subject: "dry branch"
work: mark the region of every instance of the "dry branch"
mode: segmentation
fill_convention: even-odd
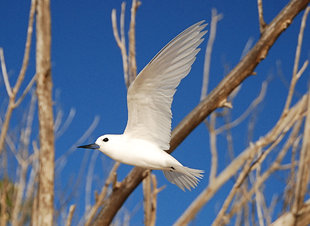
[[[255,68],[266,56],[269,50],[283,31],[290,25],[293,20],[308,4],[310,0],[292,0],[288,4],[266,28],[261,37],[255,45],[243,59],[222,81],[191,113],[187,115],[177,127],[173,130],[169,153],[171,153],[188,135],[199,124],[212,112],[219,107],[219,104],[228,97],[230,93],[248,77],[252,74]],[[108,225],[112,222],[113,218],[126,199],[144,178],[143,169],[135,167],[122,182],[119,183],[119,188],[113,191],[107,199],[104,207],[100,212],[94,221],[94,225]]]
[[[135,48],[136,44],[135,37],[135,32],[136,14],[137,10],[141,3],[139,0],[133,0],[132,3],[131,12],[131,16],[129,34],[129,59],[128,57],[129,63],[129,74],[128,72],[129,78],[129,86],[135,79],[137,74],[136,57],[136,52]]]
[[[71,205],[69,209],[68,218],[67,216],[66,226],[71,226],[72,224],[72,220],[74,212],[76,208],[76,205]]]
[[[0,140],[0,155],[2,151],[4,146],[5,138],[6,137],[9,126],[9,124],[12,114],[13,111],[16,106],[16,102],[15,102],[17,94],[20,88],[25,76],[26,71],[28,66],[30,50],[32,36],[33,30],[33,26],[36,4],[36,0],[32,0],[31,3],[27,33],[24,55],[22,66],[15,85],[12,90],[12,88],[11,88],[7,77],[6,68],[4,60],[4,55],[2,60],[1,58],[2,70],[6,87],[9,97],[9,103],[6,112],[4,121],[1,129]],[[2,50],[1,53],[3,54]]]
[[[263,18],[263,7],[262,0],[257,0],[258,6],[259,23],[260,33],[263,33],[266,26],[266,24]]]
[[[211,63],[211,55],[215,38],[216,37],[217,23],[223,18],[223,14],[217,14],[217,10],[216,9],[212,9],[212,13],[210,29],[210,33],[205,54],[204,66],[203,73],[203,78],[201,94],[200,100],[203,100],[206,96],[208,91],[208,87],[210,74],[209,75]]]
[[[308,99],[308,108],[307,112],[305,125],[304,132],[302,149],[301,150],[299,163],[297,175],[297,180],[295,190],[295,199],[291,210],[294,215],[297,215],[300,209],[302,208],[304,201],[305,196],[308,189],[309,178],[310,154],[309,149],[310,151],[310,94],[309,92]]]

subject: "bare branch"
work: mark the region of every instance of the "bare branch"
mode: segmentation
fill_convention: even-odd
[[[15,108],[20,105],[20,104],[24,98],[31,88],[34,83],[36,79],[36,74],[32,77],[31,81],[30,81],[25,89],[22,94],[20,98],[19,96],[19,99],[15,102],[14,107]]]
[[[107,193],[109,185],[112,183],[115,177],[116,173],[117,170],[120,165],[120,163],[118,162],[116,162],[111,170],[103,188],[102,189],[97,201],[96,201],[95,205],[91,208],[88,215],[87,216],[85,226],[87,226],[92,225],[92,221],[94,217],[101,205],[102,205]]]
[[[297,214],[302,207],[303,203],[307,190],[309,180],[310,154],[309,152],[310,148],[310,93],[309,91],[308,98],[308,108],[306,118],[305,126],[304,130],[303,143],[300,155],[299,165],[298,168],[296,185],[295,192],[295,199],[291,210],[294,215],[298,215]]]
[[[12,91],[11,89],[11,94],[8,107],[7,108],[5,116],[5,119],[1,129],[0,140],[0,155],[2,151],[4,146],[5,138],[6,137],[9,126],[10,121],[13,110],[15,107],[15,101],[16,95],[20,87],[25,75],[26,70],[28,65],[29,57],[31,42],[33,28],[33,24],[35,12],[36,4],[36,0],[31,0],[31,5],[29,19],[27,34],[25,49],[22,67],[20,72],[16,83],[13,89]]]
[[[284,109],[286,109],[282,112],[285,114],[291,103],[291,102],[295,88],[296,83],[300,75],[297,76],[298,69],[299,63],[300,55],[302,44],[304,31],[306,23],[307,16],[310,10],[310,7],[307,7],[304,13],[301,24],[298,38],[298,42],[296,50],[294,65],[292,79],[290,84],[289,93],[289,94],[286,101]]]
[[[0,56],[2,72],[3,76],[6,89],[9,97],[11,98],[12,96],[12,89],[9,82],[6,66],[3,50],[4,49],[0,48]]]
[[[142,3],[138,0],[133,0],[132,2],[131,13],[131,17],[129,33],[129,82],[128,86],[129,85],[133,82],[136,77],[137,73],[136,58],[136,53],[135,48],[136,44],[135,37],[135,27],[136,19],[135,21],[136,15],[136,13],[138,8],[141,4]]]
[[[217,129],[216,129],[215,133],[218,134],[219,134],[225,131],[224,130],[230,129],[236,126],[242,122],[259,103],[261,103],[265,96],[267,89],[268,84],[265,80],[262,84],[261,90],[259,95],[258,96],[250,105],[238,118],[231,122]]]
[[[266,25],[266,24],[263,18],[263,9],[262,0],[257,0],[258,7],[259,23],[260,33],[262,34],[264,32]]]
[[[146,171],[147,176],[145,178],[142,183],[143,185],[143,197],[144,215],[144,225],[150,225],[151,209],[151,201],[152,203],[151,196],[151,171],[149,170]]]
[[[74,212],[76,208],[76,205],[71,205],[69,209],[68,218],[67,216],[66,226],[71,226],[72,224],[72,220]]]
[[[216,142],[216,137],[217,135],[215,131],[216,114],[214,113],[212,114],[211,115],[210,124],[208,128],[209,128],[210,140],[211,161],[211,166],[209,179],[209,183],[212,183],[216,176],[217,172],[218,160],[218,156]]]
[[[203,78],[201,94],[200,101],[204,99],[206,97],[208,90],[208,86],[209,80],[210,74],[209,76],[211,61],[211,55],[215,38],[216,36],[217,23],[223,18],[223,14],[217,14],[217,10],[216,9],[212,9],[211,24],[210,29],[210,33],[206,49],[205,54],[204,69],[203,74]]]
[[[122,57],[123,65],[124,77],[126,86],[129,87],[128,68],[128,59],[125,41],[124,30],[124,23],[125,7],[126,5],[124,1],[121,6],[122,7],[120,19],[120,29],[121,37],[119,37],[119,35],[117,27],[116,11],[114,8],[111,15],[113,32],[115,39],[119,48],[120,48]]]

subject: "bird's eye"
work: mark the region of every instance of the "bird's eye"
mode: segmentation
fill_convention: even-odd
[[[108,142],[110,140],[108,138],[104,138],[103,141],[104,142]]]

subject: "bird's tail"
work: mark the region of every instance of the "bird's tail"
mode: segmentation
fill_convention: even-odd
[[[176,185],[184,191],[185,191],[184,187],[185,188],[189,190],[196,187],[199,181],[203,176],[203,170],[193,169],[187,167],[181,166],[175,166],[168,170],[163,170],[163,172],[168,181]]]

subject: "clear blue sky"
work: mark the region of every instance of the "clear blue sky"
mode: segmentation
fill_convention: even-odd
[[[100,123],[85,143],[93,142],[98,136],[107,133],[122,133],[126,125],[127,116],[126,103],[126,89],[124,84],[121,55],[113,36],[111,24],[111,12],[114,7],[119,15],[122,1],[107,0],[79,1],[64,1],[56,0],[51,2],[52,24],[52,71],[54,90],[55,111],[60,108],[66,118],[71,108],[76,109],[76,115],[68,129],[56,142],[56,159],[66,153],[92,122],[95,116],[100,116]],[[184,29],[201,20],[211,21],[211,8],[215,8],[225,16],[218,25],[216,38],[212,55],[210,86],[209,90],[213,89],[231,68],[239,62],[242,51],[250,37],[256,42],[260,36],[259,31],[256,1],[239,0],[235,1],[226,1],[222,0],[168,1],[163,0],[151,1],[144,0],[138,11],[136,19],[136,51],[138,72],[142,69],[161,48]],[[257,76],[252,76],[245,81],[234,103],[232,118],[238,117],[259,93],[262,81],[271,76],[272,79],[268,88],[266,101],[259,107],[259,113],[254,135],[254,140],[265,134],[274,124],[281,112],[287,92],[287,88],[278,75],[277,62],[281,64],[282,76],[289,82],[292,71],[298,34],[302,13],[293,22],[271,49],[266,59],[256,69]],[[183,212],[195,197],[207,186],[210,162],[209,141],[208,132],[204,125],[199,125],[173,154],[184,165],[205,170],[205,177],[194,191],[185,193],[165,179],[161,172],[156,172],[159,186],[167,185],[158,197],[157,225],[171,225]],[[100,190],[106,174],[112,165],[112,161],[102,154],[84,150],[77,150],[69,154],[65,167],[56,174],[56,205],[70,196],[73,189],[75,192],[67,204],[77,204],[75,224],[84,211],[86,174],[90,166],[90,159],[96,157],[91,191]],[[23,55],[29,11],[29,1],[0,0],[0,45],[4,51],[11,84],[14,83],[20,69]],[[173,128],[199,103],[202,80],[204,53],[208,37],[208,33],[197,58],[188,77],[183,80],[177,91],[173,105]],[[230,180],[202,210],[195,221],[194,225],[208,225],[217,213],[232,184]],[[130,225],[143,225],[142,191],[141,184],[125,204],[126,211],[132,214]],[[268,24],[289,1],[263,0],[265,20]],[[237,155],[247,146],[247,120],[234,130],[234,148]],[[218,149],[220,156],[220,171],[229,161],[225,139],[219,136]],[[310,47],[310,32],[308,19],[300,63],[309,58]],[[296,86],[299,94],[305,94],[309,80],[309,68]],[[29,81],[35,72],[34,44],[25,81]],[[122,165],[118,172],[119,180],[123,179],[132,167]],[[128,30],[129,14],[131,4],[129,0],[126,12],[126,34]],[[0,91],[1,99],[6,96],[2,77],[0,83]],[[13,124],[22,113],[18,110],[14,114]],[[270,198],[277,187],[271,183],[270,188]],[[1,106],[1,116],[5,108]],[[77,180],[80,184],[73,186]],[[91,198],[92,204],[94,199],[93,194]],[[82,176],[78,177],[80,171]]]

